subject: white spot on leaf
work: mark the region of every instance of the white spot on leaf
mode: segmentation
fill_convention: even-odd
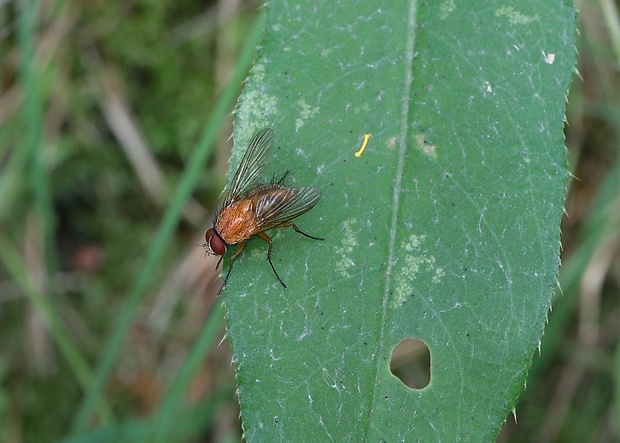
[[[555,57],[555,53],[550,53],[548,54],[543,51],[543,54],[545,62],[550,65],[554,63]]]
[[[296,130],[298,130],[304,125],[306,120],[313,116],[319,111],[319,107],[312,107],[306,103],[303,98],[299,103],[301,110],[299,116],[296,120]]]
[[[539,19],[535,16],[529,16],[525,15],[518,11],[514,8],[510,6],[504,6],[496,10],[495,15],[497,17],[506,17],[512,25],[517,25],[528,24],[534,21]]]
[[[428,142],[424,134],[417,134],[416,137],[416,143],[419,149],[426,155],[431,158],[436,159],[437,157],[436,146]]]
[[[357,224],[357,220],[355,219],[344,221],[342,231],[341,244],[333,249],[340,256],[336,265],[337,272],[344,278],[351,278],[350,269],[356,265],[350,257],[350,256],[357,244],[357,240],[353,231],[353,226]]]
[[[394,309],[402,306],[406,302],[407,298],[413,295],[413,291],[412,282],[423,275],[430,275],[430,279],[432,283],[436,284],[440,283],[442,278],[445,274],[443,267],[437,266],[435,257],[422,247],[425,240],[424,234],[420,236],[413,234],[408,239],[402,243],[402,250],[406,252],[403,265],[396,268],[397,275],[395,283],[395,289],[394,298],[391,304]]]

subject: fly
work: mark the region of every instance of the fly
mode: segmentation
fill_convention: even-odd
[[[321,190],[314,187],[301,187],[297,188],[286,186],[283,182],[288,172],[280,179],[271,183],[264,183],[264,170],[267,164],[266,157],[271,146],[274,134],[271,128],[265,128],[255,135],[241,161],[232,181],[230,188],[224,200],[217,210],[212,228],[206,229],[204,246],[207,255],[221,255],[215,269],[220,265],[229,245],[238,245],[230,260],[229,269],[224,280],[224,287],[232,270],[234,260],[243,250],[248,240],[256,235],[268,243],[267,258],[275,275],[284,288],[288,288],[278,274],[272,261],[272,239],[264,231],[274,228],[291,227],[298,233],[315,240],[324,240],[301,231],[291,220],[307,212],[318,203],[322,195]]]

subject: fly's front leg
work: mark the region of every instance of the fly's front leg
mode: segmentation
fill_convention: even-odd
[[[241,253],[245,246],[247,242],[248,241],[244,241],[240,243],[239,243],[235,251],[230,260],[229,267],[229,269],[225,277],[224,282],[218,294],[219,295],[226,285],[228,279],[231,272],[233,268],[233,263],[235,258]],[[219,266],[219,261],[218,264]]]
[[[268,255],[267,257],[270,264],[274,273],[278,279],[279,281],[286,290],[287,286],[282,280],[275,269],[271,258],[272,246],[272,240],[268,235],[263,232],[259,232],[258,234],[260,238],[267,242],[269,244],[268,251]]]

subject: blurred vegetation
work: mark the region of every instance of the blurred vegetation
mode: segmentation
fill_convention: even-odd
[[[94,425],[120,423],[116,429],[136,425],[159,429],[161,420],[176,420],[177,437],[190,441],[239,441],[240,433],[229,348],[222,338],[221,306],[216,302],[215,265],[197,246],[223,186],[230,144],[232,99],[241,89],[240,81],[255,43],[254,24],[258,18],[258,1],[45,1],[15,1],[0,2],[0,343],[0,443],[54,441]],[[620,17],[614,0],[577,1],[580,14],[579,71],[568,98],[566,136],[572,173],[563,228],[562,294],[557,294],[539,356],[535,357],[526,389],[517,406],[518,425],[510,416],[498,440],[505,442],[611,442],[619,440],[620,354],[619,250],[620,242],[620,82]],[[104,399],[91,391],[93,406],[85,406],[86,393],[103,375]],[[111,337],[121,337],[121,348],[110,347]],[[201,172],[197,179],[189,172],[193,165]],[[159,253],[152,245],[166,239]]]
[[[54,441],[90,425],[153,417],[171,395],[174,377],[186,362],[216,300],[215,265],[197,246],[224,184],[232,125],[231,111],[257,44],[255,26],[259,2],[136,1],[121,2],[19,1],[0,3],[0,260],[0,442]],[[199,441],[240,438],[228,346],[216,346],[186,373],[189,411],[202,411],[184,432]],[[94,394],[97,416],[91,420],[84,394],[101,375],[105,384],[105,402]],[[221,307],[211,323],[211,343],[217,345],[223,334]],[[168,241],[146,273],[145,256],[153,257],[155,238]],[[121,337],[121,346],[109,346],[114,337]],[[174,215],[174,206],[182,209],[182,215]],[[112,373],[102,363],[107,357]],[[146,302],[138,303],[147,290]]]

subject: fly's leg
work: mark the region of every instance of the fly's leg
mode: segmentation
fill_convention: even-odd
[[[289,173],[288,169],[283,175],[277,182],[278,185],[282,185],[285,179]]]
[[[271,258],[272,246],[272,240],[268,235],[263,232],[259,232],[258,234],[260,238],[267,242],[269,244],[267,257],[270,264],[274,273],[278,279],[278,280],[286,290],[287,286],[282,280],[278,274],[274,266]]]
[[[279,179],[275,173],[272,177],[270,184],[281,185],[283,185],[283,184],[285,180],[289,173],[288,169]],[[285,187],[287,185],[285,184],[284,184]]]
[[[224,282],[218,293],[218,295],[219,295],[226,285],[228,279],[231,272],[233,268],[233,263],[235,258],[241,253],[245,246],[247,242],[248,241],[244,241],[240,243],[239,243],[235,251],[230,260],[229,267],[229,269],[225,277]],[[223,255],[218,262],[218,266],[221,261],[223,257]]]
[[[298,233],[308,238],[316,240],[324,240],[324,238],[315,237],[308,234],[300,230],[294,223],[289,221],[281,224],[277,226],[278,228],[291,227]]]

